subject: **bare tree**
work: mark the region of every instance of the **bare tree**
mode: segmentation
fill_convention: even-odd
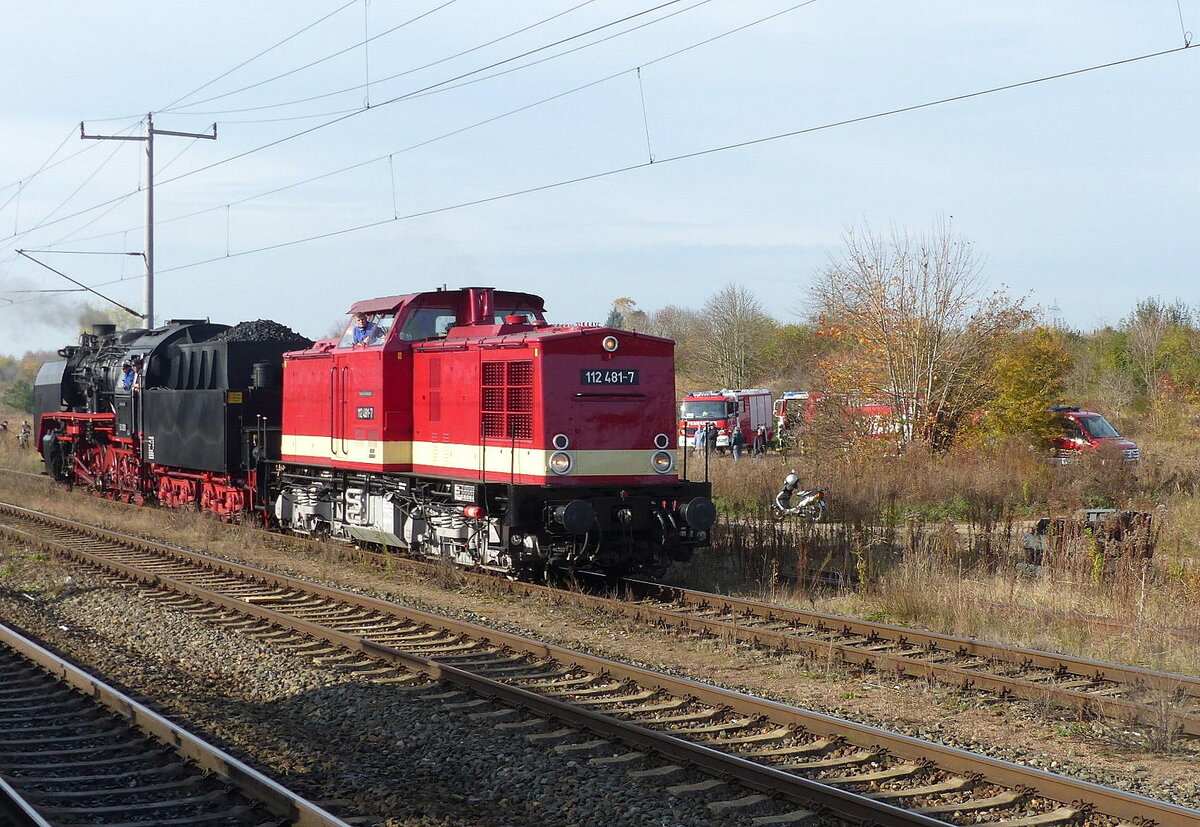
[[[705,304],[703,310],[704,333],[700,346],[701,356],[713,366],[717,380],[726,388],[745,388],[761,374],[760,355],[766,335],[778,324],[767,315],[754,295],[745,286],[729,284],[712,296]]]
[[[1153,401],[1158,395],[1160,377],[1166,366],[1167,358],[1163,346],[1169,332],[1176,327],[1191,327],[1191,313],[1184,303],[1178,300],[1171,304],[1152,298],[1138,302],[1133,312],[1124,322],[1123,326],[1127,334],[1129,355],[1146,394]]]
[[[704,326],[699,311],[674,305],[668,305],[652,313],[643,332],[676,341],[675,364],[677,375],[677,386],[682,389],[694,389],[714,381],[698,352],[698,342],[702,339]]]
[[[637,304],[633,299],[626,297],[620,297],[613,300],[605,326],[615,328],[645,332],[650,322],[649,316],[643,311],[637,308]]]
[[[1002,337],[1028,323],[1032,317],[1021,301],[1008,298],[1002,291],[985,292],[973,246],[940,221],[930,234],[916,237],[894,229],[887,238],[876,234],[867,226],[846,231],[844,259],[834,259],[819,273],[811,288],[811,298],[827,327],[835,332],[857,369],[855,378],[841,377],[841,382],[859,380],[858,386],[840,389],[889,397],[897,412],[905,412],[901,426],[907,441],[927,437],[936,445],[946,445],[962,417],[979,405],[987,393],[980,383]]]

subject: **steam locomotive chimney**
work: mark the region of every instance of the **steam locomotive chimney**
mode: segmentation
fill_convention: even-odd
[[[488,287],[465,287],[465,303],[460,312],[460,316],[457,320],[459,325],[485,325],[494,323],[494,288]]]

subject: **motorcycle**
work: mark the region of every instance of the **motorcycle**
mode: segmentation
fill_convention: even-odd
[[[793,468],[785,478],[782,488],[775,497],[771,507],[771,518],[778,521],[790,516],[797,516],[812,522],[822,522],[826,517],[828,497],[827,490],[818,488],[798,491],[800,479]]]

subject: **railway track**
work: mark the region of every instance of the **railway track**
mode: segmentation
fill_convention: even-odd
[[[634,599],[621,602],[617,612],[636,618],[780,650],[837,657],[844,662],[963,687],[985,689],[1006,695],[1041,701],[1122,720],[1161,727],[1190,736],[1200,735],[1200,678],[1127,666],[941,634],[639,581],[627,581],[622,585]]]
[[[643,772],[644,780],[681,778],[690,792],[709,790],[731,808],[758,805],[755,794],[729,790],[728,780],[750,787],[793,808],[778,815],[797,823],[823,818],[827,823],[1045,825],[1200,825],[1200,812],[852,723],[673,676],[658,673],[299,580],[6,506],[0,516],[9,536],[79,560],[120,577],[171,591],[169,599],[185,609],[202,602],[215,619],[252,618],[255,623],[276,626],[280,644],[308,648],[331,663],[367,670],[396,666],[475,693],[471,708],[497,703],[558,721],[560,729],[540,736],[559,750],[632,765],[651,752],[667,763]],[[687,782],[689,765],[717,777]],[[301,636],[325,641],[324,649]]]
[[[1158,671],[939,633],[637,580],[624,580],[614,586],[600,578],[580,591],[522,582],[500,581],[492,575],[464,571],[459,575],[485,589],[578,604],[613,616],[778,651],[801,653],[870,668],[899,677],[927,679],[963,689],[989,691],[1000,697],[1020,698],[1070,709],[1085,717],[1103,717],[1154,729],[1168,736],[1200,736],[1200,679],[1193,676]],[[436,572],[436,565],[337,545],[331,553],[388,570],[399,566],[427,573]],[[330,544],[313,544],[314,550],[330,553]],[[287,538],[285,542],[306,544],[312,541]]]
[[[11,629],[0,623],[0,797],[7,799],[7,814],[0,823],[40,825],[158,825],[173,824],[254,825],[287,823],[304,827],[347,827],[344,821],[283,788],[255,770],[186,731]]]
[[[565,590],[538,584],[500,580],[492,575],[462,571],[459,576],[489,591],[501,589],[511,593],[579,605],[617,617],[783,652],[796,652],[870,668],[899,677],[928,679],[955,687],[993,692],[1000,697],[1021,698],[1073,710],[1083,716],[1103,716],[1161,731],[1165,736],[1200,736],[1200,679],[1193,676],[1157,671],[961,637],[636,580],[623,580],[615,587],[599,578],[584,590]],[[312,543],[314,551],[389,569],[400,567],[429,574],[437,570],[433,564],[337,545]],[[285,543],[307,545],[310,541],[286,537]],[[621,596],[608,597],[595,593],[601,590]]]
[[[1200,678],[935,633],[921,630],[652,583],[629,580],[615,590],[624,597],[612,599],[525,583],[506,583],[503,587],[513,592],[578,602],[612,615],[780,651],[804,653],[905,677],[932,680],[959,688],[981,690],[1070,709],[1083,716],[1100,716],[1155,729],[1158,740],[1179,735],[1200,736]],[[335,546],[335,553],[388,569],[399,565],[426,572],[437,569],[433,564],[399,559],[393,555]],[[463,571],[462,576],[495,589],[495,577]],[[1129,631],[1129,625],[1106,618],[1094,619],[1114,632]],[[286,543],[309,545],[328,554],[331,545],[289,537]],[[1189,630],[1162,629],[1162,633],[1186,635]],[[1037,610],[1027,609],[1036,616],[1047,616]]]

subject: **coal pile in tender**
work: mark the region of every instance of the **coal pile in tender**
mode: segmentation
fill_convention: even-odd
[[[271,342],[281,342],[292,345],[298,349],[310,347],[313,341],[295,332],[288,327],[273,321],[260,319],[253,321],[244,321],[215,336],[212,341]]]

